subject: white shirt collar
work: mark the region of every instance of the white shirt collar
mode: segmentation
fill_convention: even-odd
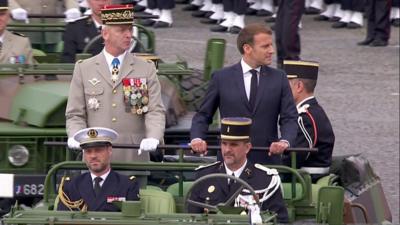
[[[4,42],[5,30],[2,35],[0,37],[0,41],[3,43]]]
[[[94,19],[92,17],[92,19],[94,23],[96,28],[99,29],[100,26],[101,28],[102,24],[101,24]]]
[[[102,186],[102,185],[108,176],[111,170],[111,168],[109,171],[104,174],[100,176],[102,179],[101,183],[100,181],[100,186]],[[91,173],[90,173],[92,181],[94,184],[94,180],[97,176],[95,174]]]
[[[308,97],[304,99],[296,105],[296,108],[299,110],[303,103],[311,99],[315,98],[315,96],[312,96]]]
[[[226,165],[224,162],[224,164],[226,172],[226,174],[231,175],[232,175],[233,172],[235,176],[236,177],[240,177],[240,176],[244,169],[247,164],[247,158],[245,162],[238,170],[234,171],[230,170]]]
[[[120,69],[123,63],[123,61],[127,52],[128,51],[126,51],[120,55],[116,57],[115,57],[106,51],[105,47],[103,50],[103,53],[105,56],[107,64],[110,70],[111,73],[112,67],[112,61],[114,58],[118,58],[120,62],[120,65],[119,67]]]
[[[241,61],[241,65],[243,73],[244,74],[249,73],[251,75],[249,71],[253,69],[253,68],[248,65],[243,59],[242,57]],[[261,67],[260,66],[256,68],[254,68],[258,73],[259,75]]]

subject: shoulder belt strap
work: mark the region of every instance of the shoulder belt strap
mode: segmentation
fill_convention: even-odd
[[[310,119],[313,127],[314,135],[314,139],[311,138],[311,136],[306,129],[304,125],[303,119],[300,115],[298,118],[298,123],[299,127],[304,135],[309,144],[310,149],[311,148],[314,147],[317,141],[317,127],[314,119],[312,115],[308,110],[308,108],[311,106],[308,104],[306,104],[304,105],[298,109],[298,113],[301,114],[306,114]]]

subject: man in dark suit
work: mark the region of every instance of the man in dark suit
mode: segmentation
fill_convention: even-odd
[[[74,135],[74,139],[78,142],[83,150],[83,158],[89,170],[89,171],[71,179],[64,179],[61,183],[58,196],[60,200],[57,210],[108,211],[121,211],[118,207],[111,203],[115,201],[126,201],[130,200],[135,201],[139,201],[139,184],[134,178],[119,174],[113,171],[110,166],[112,151],[111,141],[117,138],[117,133],[111,129],[99,127],[86,128],[79,131]]]
[[[314,95],[314,91],[317,81],[319,64],[314,62],[300,61],[284,61],[284,68],[287,74],[293,95],[296,103],[299,116],[298,123],[299,128],[296,140],[293,146],[295,147],[318,148],[318,153],[297,153],[297,167],[310,173],[313,181],[316,182],[318,178],[329,174],[329,168],[331,164],[335,138],[333,130],[330,121],[322,107],[318,103]],[[285,156],[284,160],[285,164],[290,166],[290,157]]]
[[[78,19],[73,22],[68,23],[65,30],[63,38],[64,44],[64,48],[62,56],[62,62],[67,63],[75,63],[75,55],[78,53],[82,53],[86,45],[96,36],[101,34],[100,30],[102,25],[101,14],[101,9],[106,5],[110,4],[111,0],[100,1],[94,0],[89,0],[87,1],[92,12],[91,16],[85,16]],[[101,38],[87,51],[93,55],[97,55],[104,48],[103,39]]]
[[[251,119],[242,117],[222,118],[221,125],[221,148],[223,160],[207,166],[202,166],[197,169],[196,177],[200,178],[206,175],[220,173],[238,177],[249,184],[258,194],[261,204],[261,210],[268,210],[277,213],[279,222],[288,222],[288,215],[284,203],[280,186],[281,182],[278,173],[275,169],[270,169],[259,164],[253,164],[247,160],[246,155],[251,151],[250,132],[252,122]],[[214,205],[227,201],[238,189],[240,185],[233,180],[221,178],[211,178],[199,183],[193,190],[190,199],[194,201]],[[251,224],[258,222],[257,215],[253,212],[256,210],[254,198],[247,193],[243,191],[237,197],[233,206],[238,207],[238,206],[247,207],[252,218]],[[205,209],[193,205],[189,205],[188,211],[192,213],[202,213]]]
[[[242,60],[238,63],[234,65],[215,72],[209,84],[208,90],[199,111],[193,116],[191,131],[191,144],[193,152],[203,153],[207,153],[207,144],[204,140],[209,125],[212,121],[213,116],[218,108],[221,118],[228,117],[247,117],[252,119],[251,135],[251,142],[253,146],[270,146],[269,153],[258,151],[250,152],[248,158],[251,162],[256,163],[281,164],[281,159],[280,155],[295,139],[297,131],[297,113],[287,78],[284,72],[270,67],[274,50],[272,40],[272,33],[270,29],[261,24],[250,24],[243,29],[239,34],[237,40],[238,49],[242,55]],[[278,125],[279,124],[281,137],[278,139]]]

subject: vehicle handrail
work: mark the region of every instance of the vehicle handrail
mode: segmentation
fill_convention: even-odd
[[[74,64],[70,63],[48,63],[44,64],[36,64],[32,65],[26,64],[0,64],[0,76],[19,75],[45,75],[49,74],[64,75],[72,75],[74,68]]]
[[[191,146],[189,144],[177,145],[168,144],[166,145],[159,145],[158,144],[157,149],[176,149],[191,150]],[[137,144],[125,144],[115,143],[117,144],[112,144],[113,148],[128,149],[139,149],[141,145]],[[288,148],[284,151],[291,152],[316,152],[319,150],[316,148]],[[44,145],[59,146],[67,146],[67,142],[44,142]],[[264,151],[268,152],[269,151],[269,147],[264,147],[254,146],[250,149],[257,151]],[[208,151],[209,150],[219,150],[222,148],[219,146],[207,146]]]

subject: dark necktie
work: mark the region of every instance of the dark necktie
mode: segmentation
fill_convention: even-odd
[[[253,69],[249,71],[252,74],[250,90],[250,94],[249,101],[251,108],[252,109],[254,109],[256,100],[258,84],[257,71]]]
[[[228,188],[229,192],[231,188],[233,184],[234,183],[236,182],[232,179],[229,179],[228,182]],[[234,172],[233,171],[231,175],[232,176],[236,177],[235,176]]]
[[[94,179],[94,190],[96,197],[100,194],[101,188],[100,183],[103,179],[101,177],[97,177],[95,178]]]

